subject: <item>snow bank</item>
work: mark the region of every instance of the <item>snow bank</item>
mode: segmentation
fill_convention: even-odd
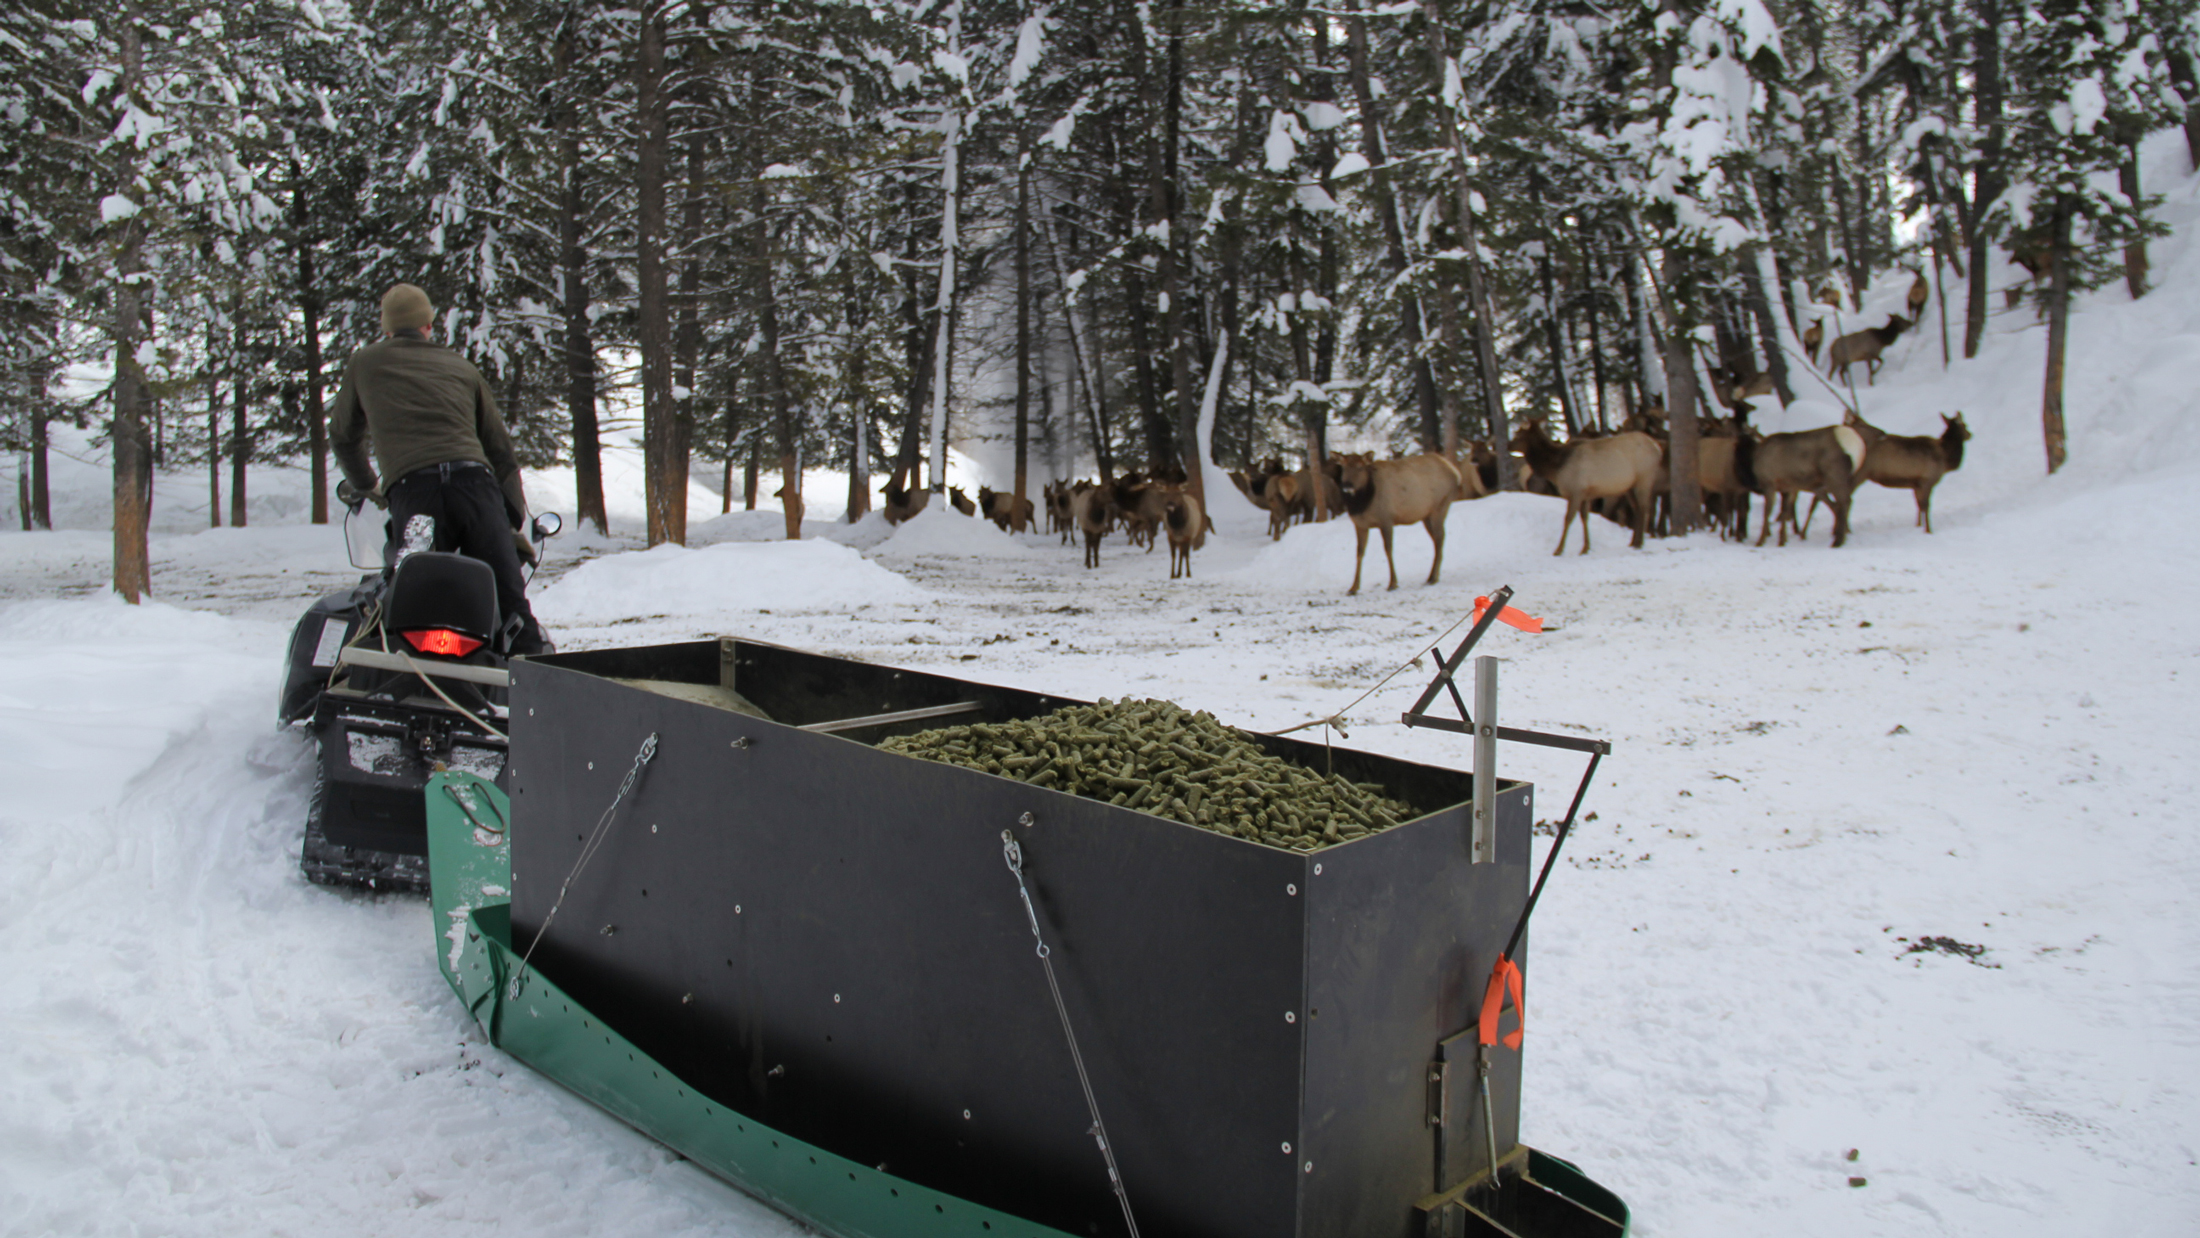
[[[925,509],[896,528],[891,536],[876,545],[873,553],[883,557],[908,559],[920,556],[953,556],[995,558],[1037,558],[1045,552],[1029,547],[983,518],[964,516],[949,504],[939,502],[936,497]]]
[[[793,542],[721,543],[693,550],[667,544],[650,550],[605,556],[578,566],[533,599],[537,616],[550,627],[602,625],[623,619],[677,615],[707,617],[766,610],[778,613],[858,610],[874,605],[914,603],[929,596],[899,575],[868,561],[851,548],[820,539]]]

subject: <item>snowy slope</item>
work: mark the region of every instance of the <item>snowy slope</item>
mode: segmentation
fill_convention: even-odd
[[[1550,557],[1560,517],[1553,500],[1507,494],[1453,509],[1442,584],[1424,587],[1429,542],[1416,528],[1398,535],[1399,590],[1346,598],[1353,539],[1340,525],[1295,528],[1278,544],[1228,522],[1179,583],[1165,561],[1110,539],[1094,572],[1052,537],[1007,535],[939,513],[890,533],[875,521],[785,546],[761,512],[711,523],[707,548],[638,552],[629,533],[557,555],[538,605],[568,648],[727,633],[1079,696],[1162,695],[1256,728],[1282,727],[1343,708],[1504,582],[1554,631],[1498,634],[1509,722],[1610,736],[1615,746],[1539,913],[1531,955],[1525,1137],[1580,1164],[1632,1203],[1642,1235],[2187,1235],[2200,1230],[2200,828],[2190,747],[2200,666],[2200,393],[2200,194],[2161,165],[2177,235],[2154,246],[2158,290],[2134,305],[2118,286],[2089,297],[2073,321],[2070,467],[2044,479],[2037,412],[2044,330],[2002,314],[1980,359],[1941,370],[1937,336],[1907,339],[1866,399],[1866,416],[1892,432],[1925,433],[1962,408],[1977,436],[1936,499],[1936,534],[1915,531],[1907,493],[1867,490],[1851,545],[1752,549],[1702,536],[1634,551],[1605,523],[1589,556]],[[104,533],[0,534],[1,910],[0,1230],[12,1234],[794,1234],[798,1229],[485,1047],[432,968],[425,906],[307,887],[293,861],[310,776],[300,744],[268,728],[280,640],[305,598],[348,577],[331,531],[277,523],[155,539],[157,605],[131,609],[103,597]],[[1426,673],[1410,669],[1350,711],[1351,745],[1462,765],[1463,744],[1395,725]],[[1508,749],[1508,772],[1536,780],[1548,811],[1579,775],[1571,756]],[[1984,948],[1974,958],[1911,947],[1930,936]],[[1831,402],[1788,414],[1796,426],[1832,420]]]

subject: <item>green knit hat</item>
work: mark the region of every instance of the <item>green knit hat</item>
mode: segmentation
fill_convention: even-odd
[[[435,308],[425,292],[417,286],[407,283],[399,283],[391,288],[382,299],[380,309],[382,329],[387,333],[428,327],[433,320]]]

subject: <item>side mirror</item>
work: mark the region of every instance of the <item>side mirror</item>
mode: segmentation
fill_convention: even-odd
[[[556,512],[546,512],[534,516],[532,523],[532,532],[533,540],[540,542],[555,536],[562,530],[562,519]]]

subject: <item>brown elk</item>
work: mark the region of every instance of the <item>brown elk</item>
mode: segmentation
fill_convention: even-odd
[[[1158,483],[1148,480],[1142,474],[1132,473],[1116,480],[1111,490],[1111,502],[1117,520],[1123,527],[1132,547],[1142,546],[1150,552],[1154,548],[1156,531],[1161,513],[1162,491],[1167,488]]]
[[[1699,490],[1707,505],[1716,515],[1722,539],[1746,540],[1746,527],[1753,487],[1744,481],[1736,466],[1738,444],[1749,432],[1742,422],[1745,414],[1738,414],[1734,421],[1706,421],[1697,449]]]
[[[1156,487],[1162,496],[1161,524],[1170,546],[1171,580],[1178,579],[1180,564],[1182,578],[1191,577],[1191,551],[1203,547],[1208,521],[1197,498],[1177,487]]]
[[[1905,268],[1913,274],[1913,281],[1907,292],[1906,303],[1909,317],[1914,322],[1919,320],[1930,293],[1930,285],[1924,276],[1921,268]]]
[[[1067,479],[1050,483],[1043,489],[1043,496],[1049,519],[1049,532],[1060,534],[1060,544],[1068,545],[1074,525],[1069,509],[1070,483]]]
[[[1642,548],[1663,453],[1658,441],[1642,431],[1627,430],[1603,439],[1576,440],[1562,445],[1551,440],[1539,421],[1530,420],[1513,438],[1511,446],[1525,458],[1537,475],[1549,481],[1567,504],[1560,540],[1553,556],[1563,554],[1570,527],[1578,514],[1583,531],[1583,555],[1590,550],[1588,504],[1597,499],[1630,496],[1634,506],[1632,548]]]
[[[1890,314],[1886,325],[1842,336],[1833,342],[1828,355],[1828,372],[1837,372],[1844,382],[1849,382],[1849,367],[1858,361],[1867,364],[1868,385],[1874,381],[1885,349],[1915,324],[1899,314]]]
[[[1802,342],[1809,359],[1814,366],[1818,363],[1820,350],[1824,339],[1824,316],[1820,315],[1812,321],[1802,334]]]
[[[1367,454],[1348,454],[1334,457],[1340,471],[1339,486],[1343,509],[1354,525],[1356,537],[1355,575],[1348,594],[1356,594],[1360,588],[1361,570],[1370,528],[1379,531],[1390,575],[1388,589],[1398,588],[1393,551],[1393,527],[1409,523],[1421,523],[1433,541],[1435,557],[1426,583],[1433,584],[1439,581],[1445,531],[1444,522],[1452,503],[1470,494],[1460,469],[1444,456],[1432,453],[1376,463]]]
[[[1806,491],[1824,495],[1834,514],[1833,547],[1844,545],[1848,531],[1849,497],[1866,449],[1863,436],[1853,427],[1839,424],[1808,431],[1773,434],[1759,440],[1737,439],[1733,463],[1739,477],[1752,489],[1766,496],[1757,545],[1762,546],[1778,524],[1779,544],[1784,547],[1789,529],[1794,527],[1796,495]]]
[[[1114,514],[1108,488],[1081,481],[1071,490],[1070,501],[1072,519],[1083,536],[1085,546],[1084,567],[1096,568],[1099,561],[1099,545],[1112,523]]]
[[[928,502],[930,491],[923,489],[906,490],[889,480],[882,491],[885,501],[881,511],[889,525],[897,525],[909,519],[924,509]]]
[[[967,517],[975,516],[977,512],[977,506],[964,492],[960,487],[949,487],[949,500],[954,509],[961,514]]]
[[[1034,507],[1030,500],[981,486],[978,501],[978,510],[1002,531],[1021,530],[1029,526],[1033,518]]]
[[[1867,480],[1890,488],[1912,490],[1918,510],[1915,523],[1931,534],[1930,506],[1933,489],[1946,473],[1960,469],[1970,433],[1960,412],[1951,418],[1943,414],[1944,431],[1938,438],[1927,436],[1901,436],[1879,433],[1877,440],[1870,443],[1853,485],[1859,486]]]

